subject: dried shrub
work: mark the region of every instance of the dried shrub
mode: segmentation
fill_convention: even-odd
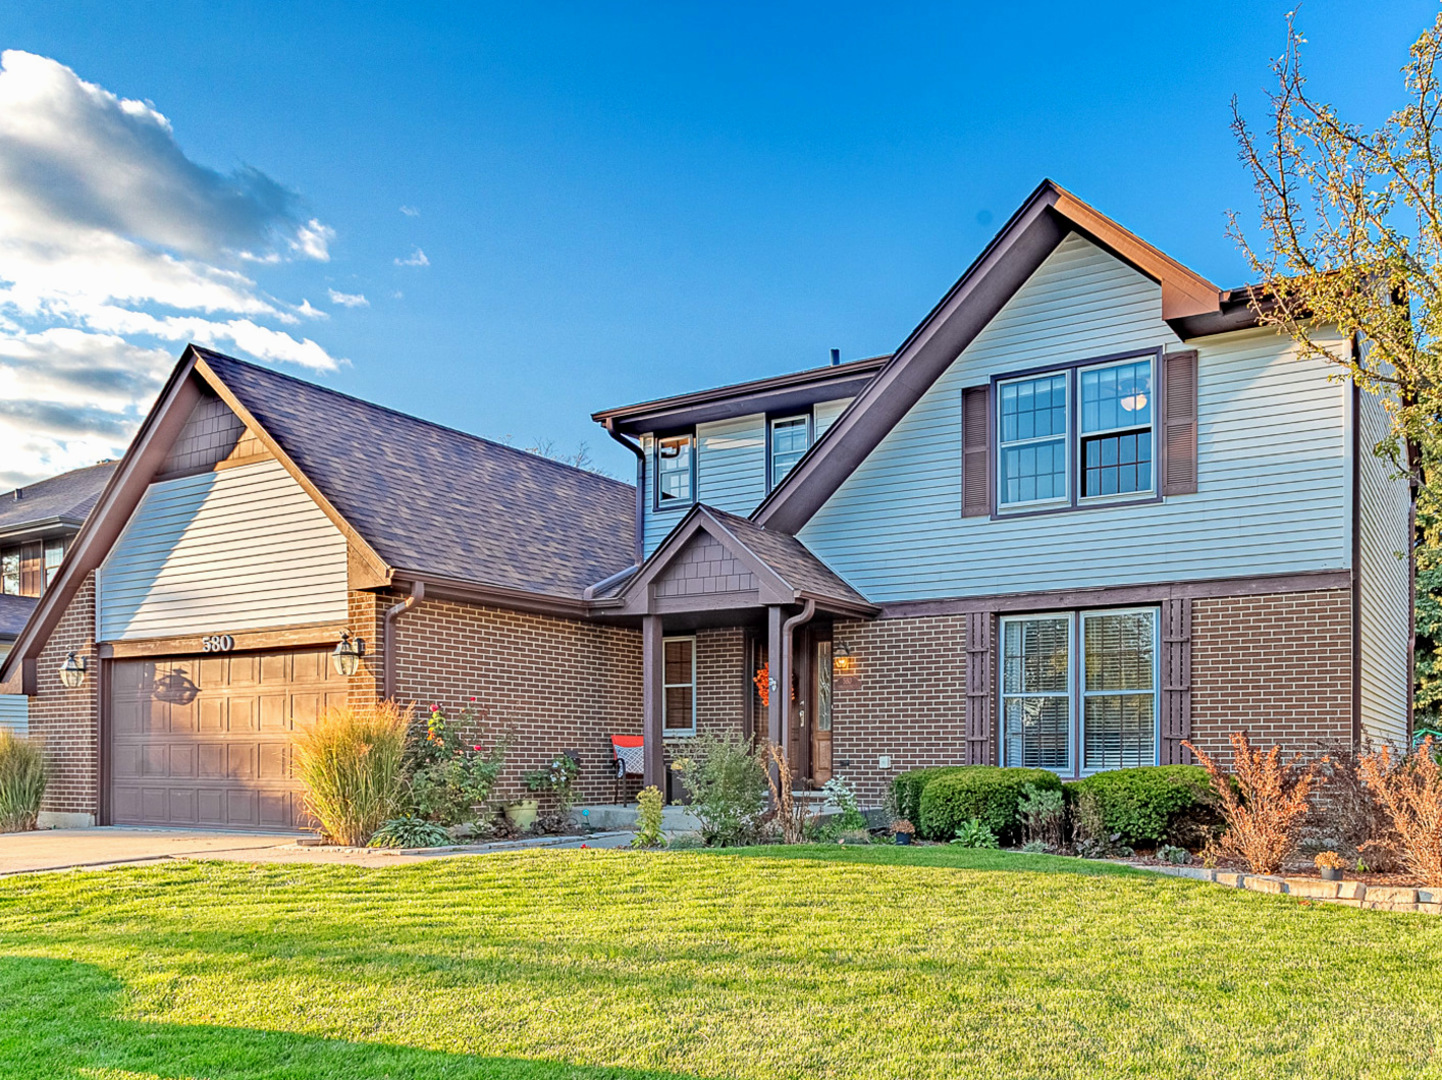
[[[768,743],[766,749],[773,768],[767,770],[767,780],[775,813],[775,822],[780,832],[782,842],[788,844],[799,844],[805,841],[811,822],[811,808],[808,800],[797,800],[794,796],[791,771],[784,747],[774,743]]]
[[[1362,778],[1360,760],[1374,752],[1371,744],[1365,739],[1359,747],[1347,742],[1319,743],[1321,789],[1312,801],[1311,812],[1303,828],[1300,845],[1304,851],[1332,850],[1354,863],[1360,855],[1374,869],[1389,871],[1396,859],[1390,860],[1382,848],[1391,833],[1389,818],[1373,790]]]
[[[403,795],[402,763],[411,710],[400,710],[393,702],[385,701],[360,711],[344,706],[327,710],[315,723],[298,734],[295,752],[296,772],[304,786],[306,809],[319,822],[325,834],[341,844],[363,847],[382,824],[395,817]]]
[[[1342,870],[1347,868],[1350,864],[1349,860],[1334,851],[1325,851],[1316,855],[1313,861],[1316,868]]]
[[[1219,800],[1227,829],[1214,843],[1208,854],[1240,858],[1254,873],[1276,874],[1297,848],[1301,828],[1308,815],[1310,794],[1322,783],[1323,760],[1315,760],[1303,767],[1299,754],[1284,763],[1279,745],[1266,750],[1252,749],[1244,733],[1237,732],[1229,736],[1234,758],[1232,773],[1225,772],[1211,757],[1188,742],[1184,744],[1206,769]]]
[[[1389,747],[1363,757],[1358,761],[1360,773],[1387,814],[1392,837],[1379,838],[1384,845],[1390,840],[1404,868],[1429,886],[1442,886],[1442,770],[1434,754],[1433,740],[1430,734],[1412,754],[1394,758]]]

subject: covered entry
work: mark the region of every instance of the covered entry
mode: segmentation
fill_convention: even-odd
[[[299,651],[113,660],[109,668],[108,820],[114,824],[284,830],[307,825],[298,786],[290,773],[293,730],[314,720],[326,706],[344,704],[348,681],[334,672],[327,649]]]

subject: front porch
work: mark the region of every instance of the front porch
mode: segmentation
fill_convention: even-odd
[[[834,622],[874,617],[878,612],[793,537],[770,532],[744,519],[704,506],[695,506],[616,596],[618,614],[639,619],[642,635],[644,785],[665,786],[668,746],[699,732],[697,668],[709,662],[699,649],[707,637],[724,628],[739,632],[739,654],[728,663],[743,705],[732,721],[712,734],[730,733],[784,747],[794,781],[802,788],[817,789],[833,776],[831,733],[833,677],[849,660],[834,649]]]

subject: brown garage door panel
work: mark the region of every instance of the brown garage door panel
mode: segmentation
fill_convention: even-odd
[[[344,703],[346,682],[334,673],[326,649],[301,652],[116,661],[112,669],[110,813],[114,823],[266,829],[304,827],[308,823],[298,785],[292,776],[292,733],[313,721],[325,708]]]

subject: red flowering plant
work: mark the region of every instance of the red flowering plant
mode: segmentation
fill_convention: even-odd
[[[502,767],[512,738],[508,734],[498,737],[489,751],[462,738],[462,734],[477,731],[484,716],[473,696],[453,722],[438,702],[413,721],[408,732],[403,767],[411,813],[442,825],[485,823],[491,815],[486,803]]]

